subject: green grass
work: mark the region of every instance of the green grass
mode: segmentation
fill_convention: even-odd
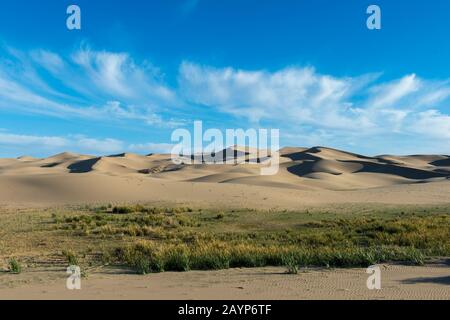
[[[206,270],[248,267],[285,266],[289,273],[297,273],[299,266],[338,267],[363,267],[387,261],[397,261],[420,265],[424,263],[425,256],[420,250],[409,247],[373,247],[363,248],[355,247],[343,248],[323,247],[315,249],[292,246],[280,248],[275,246],[261,247],[254,245],[240,245],[234,246],[218,242],[192,246],[183,244],[167,246],[160,246],[150,242],[142,242],[125,248],[119,247],[116,251],[116,263],[126,264],[141,273],[169,271]]]
[[[76,265],[80,264],[79,263],[78,259],[76,255],[73,251],[69,250],[65,251],[63,251],[62,254],[65,258],[69,266]]]
[[[297,273],[300,268],[311,266],[326,267],[365,267],[377,263],[395,261],[412,264],[423,264],[428,259],[436,257],[450,257],[450,206],[430,206],[426,207],[408,206],[345,206],[297,211],[276,210],[260,211],[245,209],[228,210],[196,209],[185,207],[158,207],[138,205],[115,206],[109,205],[98,207],[77,207],[63,210],[57,209],[18,215],[4,215],[4,229],[0,229],[0,255],[15,256],[20,252],[30,252],[28,244],[33,243],[36,255],[41,254],[64,256],[66,263],[78,265],[80,258],[84,264],[102,264],[125,265],[142,274],[167,271],[208,270],[244,267],[282,266],[290,273]]]
[[[298,274],[299,270],[299,267],[297,259],[296,260],[295,256],[289,255],[287,255],[283,257],[283,262],[287,270],[286,269],[286,273],[291,274]]]
[[[13,258],[11,259],[10,259],[8,263],[9,267],[9,272],[16,274],[20,274],[22,272],[22,268],[21,264],[15,259]]]

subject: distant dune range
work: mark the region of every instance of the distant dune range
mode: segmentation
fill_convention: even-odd
[[[169,155],[156,154],[144,156],[129,153],[102,157],[64,153],[42,159],[24,156],[16,159],[0,159],[0,202],[8,204],[20,203],[79,202],[112,202],[135,201],[187,203],[196,203],[200,205],[219,205],[242,207],[283,207],[288,208],[327,203],[356,203],[375,202],[399,204],[450,203],[450,157],[443,155],[423,155],[401,156],[386,155],[369,157],[324,147],[302,148],[288,147],[280,150],[280,170],[275,176],[260,176],[260,168],[266,165],[268,158],[259,159],[254,165],[246,163],[235,165],[173,164]],[[243,148],[233,147],[234,155],[239,158],[250,158]]]

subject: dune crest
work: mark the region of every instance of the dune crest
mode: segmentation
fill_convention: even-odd
[[[291,188],[310,187],[328,189],[356,189],[376,187],[396,184],[421,183],[448,179],[450,175],[450,157],[442,155],[382,156],[370,157],[340,150],[323,147],[302,148],[294,147],[286,147],[280,150],[280,172],[274,176],[259,176],[259,169],[265,165],[258,157],[258,150],[237,146],[233,146],[216,153],[216,158],[225,160],[238,159],[245,163],[235,164],[207,164],[202,162],[208,159],[202,154],[192,155],[191,159],[197,158],[201,161],[195,164],[186,164],[176,165],[172,163],[170,155],[154,154],[144,156],[131,153],[126,153],[97,157],[65,152],[43,159],[24,157],[18,158],[21,162],[0,162],[0,173],[5,174],[50,174],[54,173],[67,174],[104,174],[118,176],[139,176],[180,181],[226,183],[234,183],[254,185],[276,185]],[[247,163],[251,158],[257,163]]]
[[[420,155],[404,156],[384,155],[371,157],[325,147],[302,148],[298,147],[287,147],[280,149],[280,168],[278,174],[271,176],[260,176],[260,169],[268,164],[252,149],[235,146],[217,153],[218,157],[227,160],[230,154],[244,163],[236,164],[206,164],[201,161],[207,158],[199,155],[200,162],[191,164],[173,164],[170,155],[162,154],[142,155],[127,153],[97,157],[66,152],[42,159],[23,157],[16,159],[0,159],[0,201],[7,201],[11,199],[30,200],[45,198],[68,200],[75,199],[80,200],[125,199],[131,201],[137,199],[197,199],[209,201],[240,197],[247,200],[258,195],[265,199],[272,198],[272,205],[282,205],[296,198],[300,199],[306,195],[312,199],[339,199],[343,194],[333,194],[329,193],[346,191],[361,192],[368,202],[373,196],[373,189],[392,191],[429,188],[443,190],[444,194],[450,194],[450,173],[450,157],[445,155]],[[432,196],[441,201],[434,190]],[[248,164],[250,159],[258,160]],[[416,200],[407,198],[409,202]]]

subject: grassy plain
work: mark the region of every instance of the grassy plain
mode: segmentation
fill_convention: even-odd
[[[364,267],[381,262],[395,262],[418,265],[437,257],[450,257],[450,205],[418,206],[344,205],[308,209],[297,211],[278,210],[262,211],[250,209],[205,209],[186,207],[157,207],[148,205],[100,206],[69,206],[40,209],[0,209],[0,257],[3,271],[10,269],[11,261],[17,262],[16,269],[25,272],[35,267],[62,267],[72,264],[79,264],[86,273],[97,267],[107,265],[122,266],[142,274],[154,272],[223,269],[239,267],[285,266],[288,272],[295,273],[302,267]]]

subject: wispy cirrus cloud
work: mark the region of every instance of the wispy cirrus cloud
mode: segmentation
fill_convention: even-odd
[[[44,148],[56,148],[63,147],[67,145],[67,140],[63,138],[59,137],[51,136],[43,136],[23,135],[15,134],[4,132],[0,132],[0,146],[6,147],[7,146],[23,146],[27,147],[37,145]]]
[[[104,153],[118,152],[123,150],[125,146],[124,142],[116,139],[107,138],[103,139],[93,138],[80,135],[54,136],[29,135],[4,132],[0,132],[0,145],[1,149],[14,148],[26,149],[28,154],[41,154],[44,152],[56,152],[64,150],[71,150],[89,153],[90,152],[103,154]]]
[[[131,152],[144,153],[157,153],[170,154],[174,146],[174,144],[166,143],[142,143],[140,144],[132,144],[128,146],[128,148]]]
[[[191,120],[200,119],[206,114],[217,122],[230,118],[236,120],[240,127],[258,126],[262,124],[281,129],[284,144],[320,144],[346,147],[371,143],[371,150],[382,150],[386,144],[415,146],[420,153],[420,146],[434,146],[438,152],[450,152],[450,118],[449,113],[450,79],[439,80],[422,78],[414,73],[385,81],[381,73],[365,74],[346,77],[320,73],[314,67],[299,67],[293,66],[274,71],[262,70],[248,70],[231,67],[220,68],[191,62],[182,62],[177,73],[171,76],[178,79],[175,85],[168,85],[161,71],[148,61],[137,62],[131,54],[122,52],[96,51],[87,46],[81,46],[76,50],[66,55],[41,49],[24,52],[7,47],[0,51],[0,110],[12,113],[44,115],[50,117],[76,119],[81,124],[87,120],[102,124],[106,122],[119,121],[134,127],[138,124],[150,128],[169,129],[188,125]],[[128,148],[139,150],[152,146],[146,144],[98,138],[101,134],[94,133],[92,138],[85,138],[83,145],[91,145],[93,150],[115,152]],[[78,148],[75,142],[83,139],[73,137],[61,145],[61,139],[69,139],[64,135],[57,137],[36,135],[36,143],[56,149],[66,147]],[[8,136],[19,145],[25,146],[26,137]],[[170,134],[164,140],[159,137],[159,141],[168,141]]]
[[[150,143],[130,144],[121,140],[110,138],[95,138],[82,135],[50,136],[18,134],[5,131],[0,131],[0,156],[8,150],[25,150],[19,155],[47,155],[69,150],[76,152],[87,154],[102,155],[123,152],[152,153],[169,153],[173,145],[165,143]]]
[[[57,54],[47,50],[35,50],[30,53],[30,56],[34,62],[38,64],[42,67],[46,69],[53,74],[57,74],[62,73],[65,67],[65,64],[62,58]]]
[[[372,94],[369,98],[367,105],[371,108],[380,108],[391,107],[400,101],[404,98],[420,90],[423,84],[421,80],[417,78],[416,74],[412,74],[386,84],[377,85],[371,89]]]
[[[359,78],[339,78],[328,75],[319,74],[312,68],[288,68],[271,73],[266,71],[249,71],[226,68],[220,69],[189,63],[182,63],[180,70],[180,84],[181,90],[190,101],[215,108],[222,112],[249,119],[254,122],[266,119],[275,119],[279,118],[304,124],[314,124],[334,128],[352,125],[350,117],[345,117],[344,113],[352,113],[351,108],[353,104],[350,97],[354,92],[373,79],[374,75],[366,75]]]
[[[85,76],[96,88],[95,92],[99,92],[110,97],[121,97],[129,101],[136,102],[149,101],[148,103],[162,104],[167,103],[176,104],[176,96],[174,92],[164,84],[162,77],[152,65],[144,61],[141,65],[137,65],[127,53],[115,53],[103,51],[93,51],[88,48],[83,48],[71,55],[71,60],[81,69],[79,73]]]
[[[173,118],[165,119],[165,115],[157,114],[163,109],[169,107],[176,107],[181,104],[174,91],[164,84],[162,77],[157,70],[148,63],[136,64],[127,53],[115,53],[103,51],[94,51],[87,47],[83,47],[67,57],[63,57],[56,53],[45,50],[36,50],[26,53],[7,47],[3,52],[3,61],[0,65],[0,108],[25,112],[61,117],[75,117],[91,119],[116,119],[141,120],[150,125],[166,127],[179,124],[181,120],[177,120]]]
[[[335,77],[318,73],[314,68],[291,67],[274,72],[241,70],[232,68],[217,68],[185,62],[180,67],[179,81],[181,93],[190,101],[254,122],[264,121],[282,126],[292,133],[309,138],[328,137],[325,141],[353,140],[369,139],[377,135],[397,139],[414,140],[419,143],[429,139],[438,139],[445,150],[450,150],[450,119],[447,113],[449,109],[450,84],[448,80],[429,80],[420,78],[414,74],[386,82],[380,82],[380,74],[367,74],[356,77]]]
[[[415,115],[415,119],[414,120],[409,128],[410,132],[415,132],[418,134],[425,134],[429,136],[433,137],[437,139],[445,139],[450,147],[450,116],[446,114],[442,114],[439,110],[428,110],[427,111],[421,112]]]

